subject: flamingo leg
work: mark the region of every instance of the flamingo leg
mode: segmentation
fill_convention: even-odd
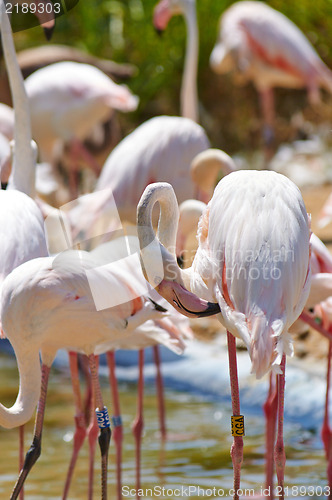
[[[137,413],[134,421],[132,425],[132,431],[135,438],[136,446],[136,492],[139,492],[140,487],[141,453],[141,441],[144,424],[143,417],[143,401],[144,379],[143,371],[144,363],[144,351],[142,348],[139,352],[139,371],[138,390],[137,409]],[[139,496],[136,497],[139,498]]]
[[[50,370],[49,366],[42,364],[42,370],[41,389],[40,396],[37,408],[33,439],[31,446],[26,455],[23,467],[20,473],[11,495],[10,500],[16,500],[18,497],[25,481],[31,469],[39,457],[41,452],[41,445],[42,431],[44,418],[46,399],[48,382]]]
[[[23,467],[24,461],[24,425],[23,425],[19,427],[19,470],[20,472]],[[24,488],[23,485],[19,496],[19,500],[24,500]]]
[[[156,369],[156,387],[157,391],[158,407],[160,428],[160,432],[162,440],[165,441],[166,439],[166,431],[165,406],[164,389],[162,376],[161,371],[161,365],[159,345],[155,345],[153,348],[154,358]]]
[[[327,369],[327,380],[324,417],[321,433],[322,440],[324,445],[325,452],[328,463],[327,470],[327,475],[330,488],[332,488],[332,432],[329,423],[329,395],[331,371],[332,340],[332,335],[329,324],[328,319],[325,314],[323,309],[321,309],[322,320],[322,324],[317,323],[311,315],[304,311],[303,311],[299,318],[302,320],[329,340],[329,347]]]
[[[285,377],[285,373],[286,357],[284,353],[280,366],[283,373],[277,375],[278,406],[278,424],[277,439],[276,443],[274,457],[275,455],[275,462],[278,481],[278,486],[280,490],[278,496],[279,500],[284,500],[284,471],[286,460],[283,437],[284,406]]]
[[[76,199],[78,195],[79,175],[79,155],[76,146],[76,142],[72,141],[69,152],[70,156],[70,163],[69,168],[68,179],[70,195],[72,199]]]
[[[235,338],[231,333],[227,331],[227,335],[229,359],[229,365],[231,389],[232,406],[233,416],[240,416],[240,405],[239,390],[237,369],[236,348],[236,342]],[[240,482],[241,468],[243,460],[243,440],[242,436],[235,436],[230,450],[233,465],[234,475],[234,500],[239,500],[239,496],[238,492],[240,488]]]
[[[112,393],[112,398],[114,410],[114,416],[112,417],[113,425],[113,439],[115,443],[116,451],[116,464],[117,486],[117,496],[118,500],[121,500],[122,496],[122,467],[121,469],[122,458],[123,427],[121,418],[120,405],[117,381],[115,371],[115,355],[114,351],[110,351],[106,353],[109,370],[109,377],[110,385]]]
[[[95,159],[94,157],[79,139],[75,138],[71,140],[71,151],[73,151],[76,157],[81,158],[91,169],[97,176],[99,176],[101,169],[100,165],[98,163]]]
[[[332,344],[330,340],[329,345],[328,359],[327,368],[327,380],[326,393],[325,406],[324,419],[321,434],[322,439],[324,446],[327,462],[328,460],[327,473],[328,481],[330,488],[332,484],[332,434],[331,429],[329,423],[329,392],[330,388],[331,366]]]
[[[277,399],[276,380],[275,375],[270,374],[269,390],[267,398],[263,408],[266,420],[266,459],[265,466],[266,478],[265,487],[270,493],[266,498],[273,498],[273,474],[274,470],[273,455],[273,450],[275,441],[276,429],[277,405]]]
[[[102,473],[101,480],[101,487],[102,491],[101,500],[107,500],[107,477],[108,455],[109,445],[111,436],[111,432],[108,415],[107,408],[104,407],[102,395],[98,377],[96,358],[94,354],[88,355],[89,364],[92,380],[93,390],[96,409],[96,414],[100,431],[98,440],[101,453],[101,469]]]
[[[75,407],[75,431],[73,441],[73,450],[65,484],[62,500],[66,500],[67,498],[74,470],[79,452],[83,444],[86,434],[86,429],[84,413],[82,409],[82,404],[80,388],[80,384],[78,366],[78,357],[76,352],[69,352],[69,360]]]
[[[274,128],[275,120],[275,113],[274,96],[272,88],[267,88],[263,89],[259,89],[259,93],[261,110],[263,118],[263,135],[265,154],[266,160],[270,160],[273,154],[275,138]]]
[[[96,445],[99,433],[99,429],[96,417],[95,410],[95,392],[94,387],[91,381],[91,374],[89,368],[89,362],[87,357],[83,356],[82,362],[82,366],[85,366],[87,360],[87,370],[85,370],[85,375],[88,389],[87,390],[85,405],[85,412],[87,416],[88,420],[88,425],[87,432],[89,447],[89,469],[88,492],[88,500],[93,500],[94,472],[94,466]],[[96,355],[95,359],[96,367],[96,371],[98,371],[99,358]]]

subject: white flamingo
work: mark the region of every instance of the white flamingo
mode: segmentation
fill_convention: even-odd
[[[187,29],[187,42],[184,67],[182,80],[180,100],[181,108],[181,115],[198,122],[198,107],[197,84],[198,48],[199,43],[198,36],[197,20],[196,11],[196,4],[195,0],[160,0],[155,7],[154,12],[153,21],[155,28],[159,31],[165,30],[170,19],[174,15],[182,14],[185,20]]]
[[[316,104],[319,100],[319,88],[322,87],[332,93],[332,73],[320,58],[308,40],[294,23],[281,13],[262,2],[252,1],[235,2],[221,15],[218,38],[210,57],[211,68],[218,73],[226,73],[233,70],[237,71],[246,79],[252,81],[259,94],[260,98],[264,124],[264,138],[268,145],[273,137],[274,116],[273,87],[298,88],[307,88],[310,104]]]
[[[200,221],[199,232],[199,247],[192,265],[189,269],[182,270],[177,266],[174,251],[178,212],[177,202],[172,187],[164,182],[149,186],[144,193],[139,204],[137,217],[143,270],[150,282],[176,309],[188,316],[200,307],[188,290],[209,301],[218,302],[221,311],[220,320],[228,330],[231,388],[234,415],[240,415],[236,364],[235,337],[241,337],[247,346],[252,362],[252,370],[259,378],[271,369],[278,374],[278,434],[275,452],[278,483],[283,488],[285,458],[283,442],[283,403],[285,372],[285,355],[293,353],[288,329],[300,315],[308,296],[310,288],[309,244],[309,222],[302,197],[297,187],[285,177],[273,172],[239,171],[228,175],[221,180]],[[240,474],[243,452],[243,441],[241,436],[235,436],[231,452],[234,469],[234,491],[237,499],[240,485]],[[152,210],[157,201],[161,207],[157,239],[151,222]]]
[[[96,125],[104,122],[112,113],[116,109],[127,112],[136,109],[138,102],[138,98],[132,94],[126,86],[116,84],[105,74],[97,68],[88,64],[73,62],[59,62],[40,69],[31,74],[25,81],[30,104],[33,136],[39,146],[41,161],[53,164],[56,152],[56,147],[66,143],[71,144],[71,150],[73,158],[71,173],[71,179],[72,194],[75,194],[75,171],[78,157],[84,158],[99,174],[100,167],[96,165],[91,156],[83,146],[82,141],[87,138]]]

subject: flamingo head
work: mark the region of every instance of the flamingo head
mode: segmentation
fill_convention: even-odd
[[[188,4],[192,4],[195,2],[192,0],[160,0],[156,5],[154,9],[153,20],[153,24],[156,30],[160,33],[165,30],[170,20],[174,15],[178,15],[182,14],[186,11]]]

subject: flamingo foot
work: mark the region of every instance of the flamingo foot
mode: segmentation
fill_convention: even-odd
[[[35,436],[29,450],[28,451],[25,458],[24,464],[11,495],[10,500],[16,500],[18,497],[25,481],[31,469],[38,459],[41,453],[41,437],[37,437]]]

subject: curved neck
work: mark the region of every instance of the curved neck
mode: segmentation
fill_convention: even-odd
[[[190,166],[191,176],[192,180],[196,186],[208,195],[209,199],[211,197],[218,178],[221,174],[222,177],[236,170],[236,166],[232,158],[223,151],[218,149],[211,148],[204,151],[195,156]]]
[[[17,361],[20,379],[19,392],[16,400],[14,404],[11,408],[7,408],[0,403],[0,425],[6,428],[13,428],[25,424],[32,416],[39,400],[41,383],[41,370],[38,350],[27,355],[26,352],[21,352],[20,345],[13,345]]]
[[[0,14],[1,36],[2,44],[11,91],[14,109],[15,118],[14,133],[14,147],[12,171],[9,181],[9,187],[19,190],[32,197],[35,197],[35,155],[30,144],[32,139],[30,117],[29,104],[23,81],[22,75],[17,60],[10,23],[5,10],[5,4],[4,0],[0,0]]]
[[[184,69],[181,90],[181,115],[184,117],[189,118],[198,123],[198,107],[197,84],[198,47],[198,35],[196,11],[195,2],[188,4],[184,16],[187,28],[187,40]]]
[[[177,264],[175,254],[176,238],[179,216],[179,210],[175,194],[171,185],[166,183],[156,183],[148,186],[145,190],[138,205],[137,214],[137,229],[141,252],[141,259],[144,269],[146,277],[152,286],[156,286],[161,280],[166,279],[175,280],[182,283],[183,272]],[[153,208],[158,201],[160,208],[160,212],[157,235],[155,233],[152,223],[152,214]]]

